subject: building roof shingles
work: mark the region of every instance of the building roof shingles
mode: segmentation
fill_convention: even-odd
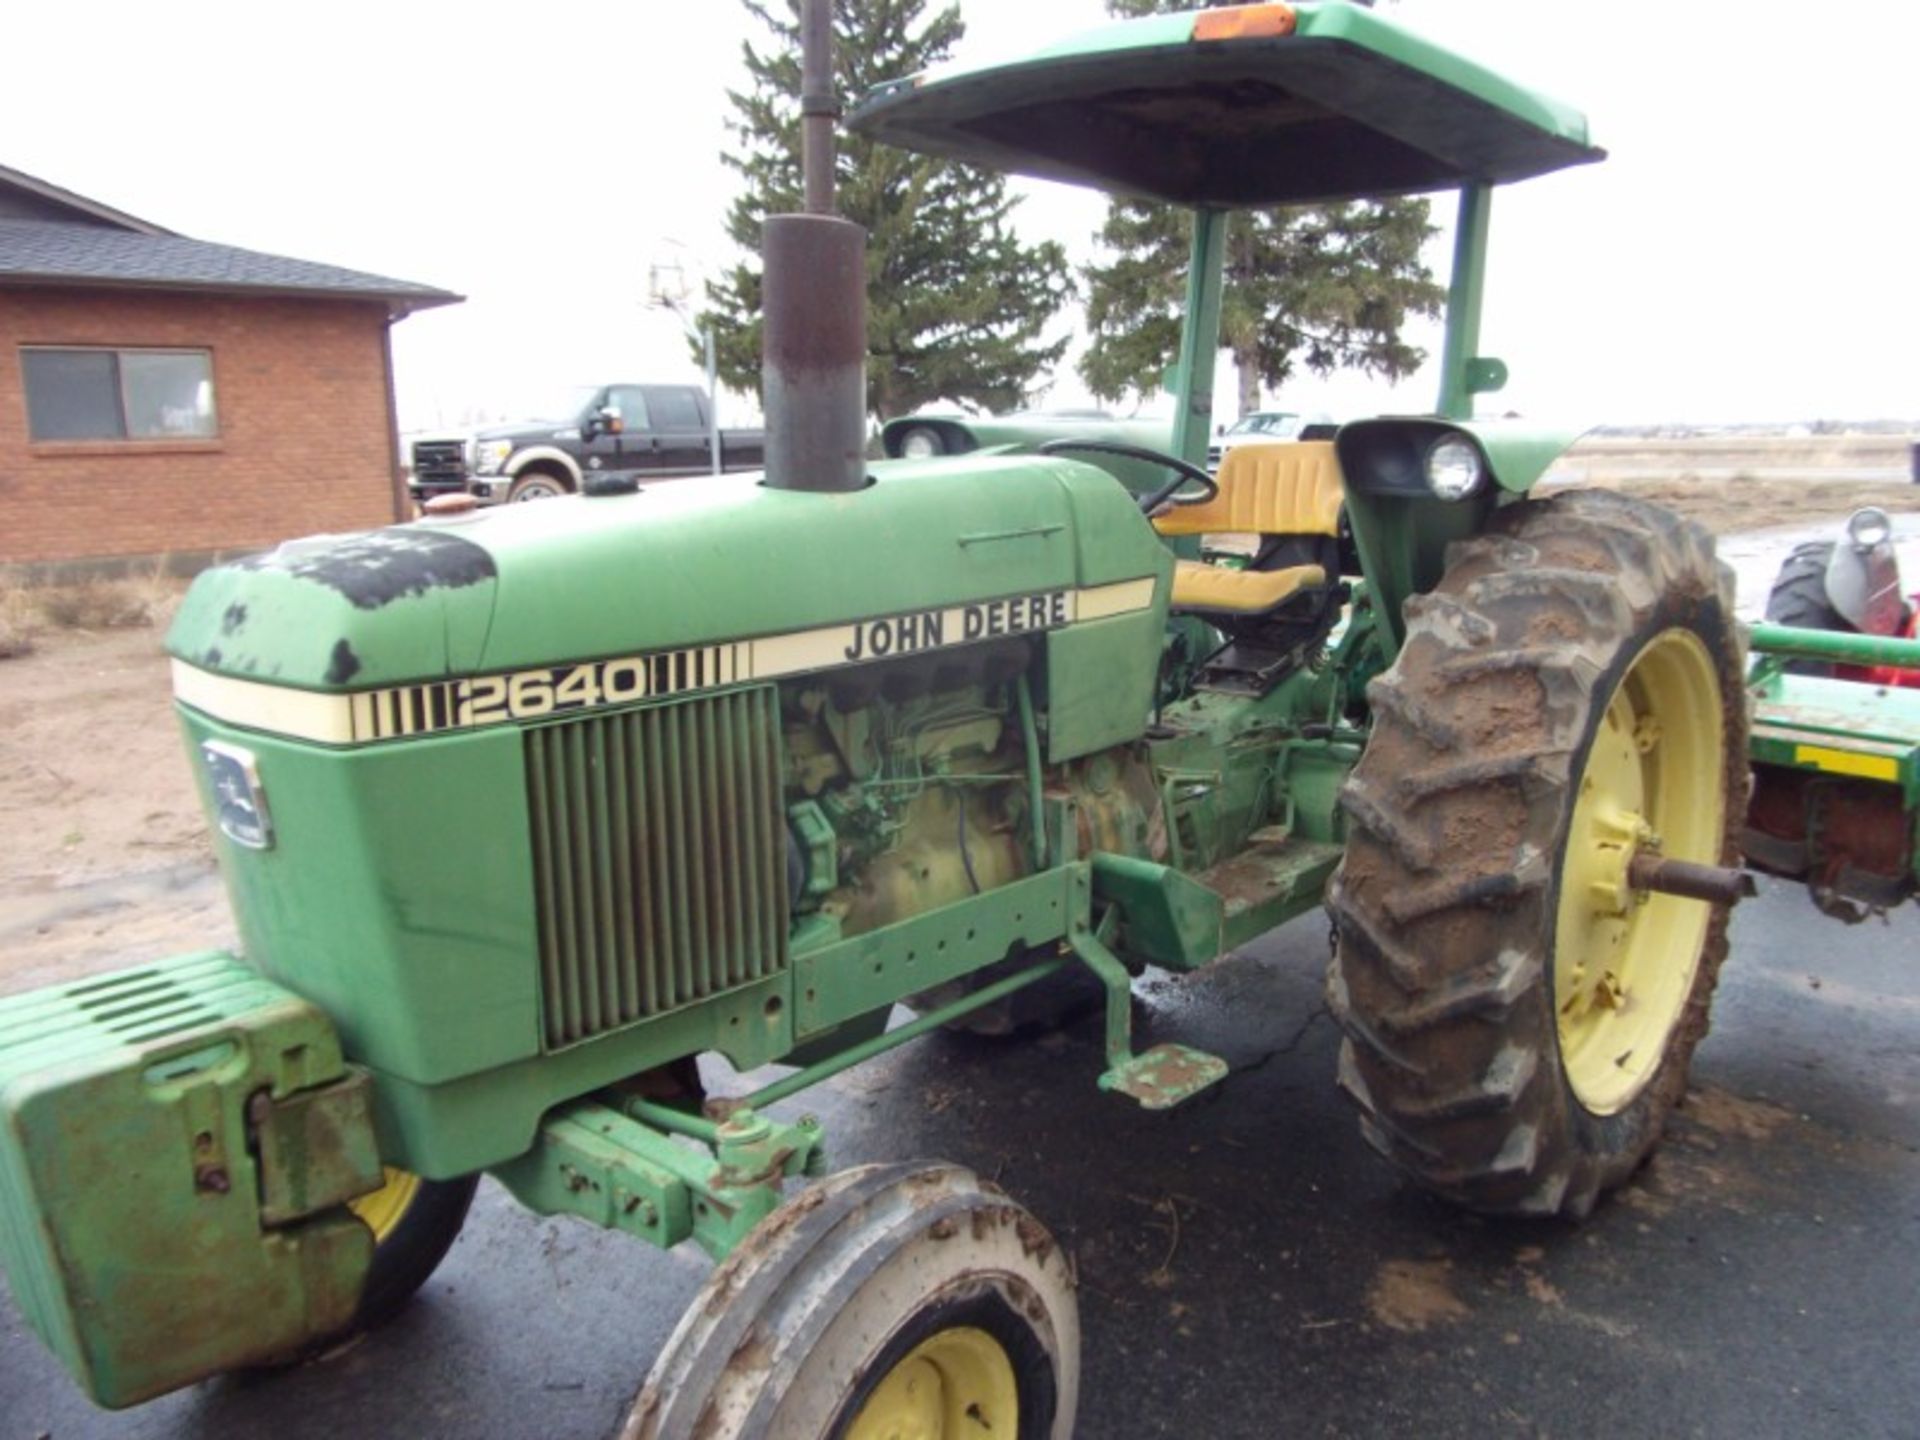
[[[201,290],[233,294],[305,295],[320,298],[380,300],[396,315],[458,301],[462,297],[442,289],[341,268],[172,235],[143,234],[92,224],[0,219],[0,285],[69,285]]]

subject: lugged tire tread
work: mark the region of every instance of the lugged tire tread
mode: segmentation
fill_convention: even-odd
[[[1377,711],[1385,710],[1437,748],[1451,748],[1459,744],[1460,736],[1457,728],[1434,714],[1432,708],[1406,692],[1403,688],[1382,675],[1369,682],[1367,693],[1369,705]]]
[[[1551,673],[1557,668],[1573,674],[1576,663],[1558,646],[1538,646],[1462,655],[1442,661],[1438,669],[1440,678],[1450,682],[1474,680],[1494,675],[1506,675],[1519,671],[1537,674]]]
[[[1778,571],[1769,592],[1764,614],[1770,623],[1810,629],[1858,633],[1833,607],[1826,590],[1826,570],[1837,541],[1804,542],[1793,550]],[[1831,677],[1837,668],[1832,661],[1798,658],[1785,661],[1782,668],[1788,674]]]
[[[1358,1106],[1368,1143],[1426,1187],[1471,1208],[1498,1213],[1583,1216],[1603,1189],[1626,1180],[1652,1147],[1706,1023],[1705,1004],[1725,949],[1724,916],[1709,928],[1698,981],[1655,1080],[1624,1116],[1597,1119],[1577,1107],[1561,1073],[1552,997],[1553,873],[1588,723],[1621,648],[1671,611],[1704,614],[1727,702],[1729,847],[1746,795],[1742,655],[1732,616],[1732,577],[1703,530],[1641,501],[1605,492],[1578,491],[1497,511],[1491,532],[1449,546],[1447,573],[1433,591],[1406,604],[1407,636],[1395,668],[1370,684],[1375,730],[1341,805],[1352,825],[1346,858],[1328,894],[1338,945],[1327,983],[1330,1008],[1342,1030],[1341,1085]]]
[[[1408,868],[1424,873],[1433,872],[1438,859],[1437,846],[1412,823],[1375,794],[1366,782],[1351,782],[1343,788],[1338,801],[1340,808],[1350,819],[1391,849]]]
[[[1359,911],[1349,911],[1346,921],[1354,938],[1363,941],[1386,966],[1398,984],[1408,990],[1418,985],[1424,968],[1416,955],[1402,946],[1398,941],[1376,928],[1371,916]],[[1333,903],[1334,889],[1329,889],[1329,905]],[[1337,954],[1334,963],[1337,968],[1339,958]]]
[[[1431,799],[1459,790],[1509,782],[1531,783],[1551,778],[1555,760],[1565,760],[1567,751],[1534,751],[1527,753],[1470,758],[1423,773],[1400,775],[1393,783],[1393,794],[1404,806],[1414,808]]]
[[[1330,972],[1327,993],[1328,1007],[1343,1031],[1345,1045],[1363,1045],[1372,1056],[1411,1076],[1418,1077],[1424,1074],[1424,1069],[1376,1031],[1369,1017],[1354,1010],[1345,988],[1343,977],[1337,969]]]
[[[1430,883],[1405,889],[1385,899],[1384,909],[1396,922],[1404,924],[1444,910],[1515,899],[1529,892],[1546,888],[1550,879],[1544,864],[1523,862],[1514,868]]]
[[[1498,1021],[1506,1016],[1527,992],[1544,979],[1539,957],[1515,952],[1496,971],[1449,980],[1397,1006],[1380,1006],[1372,1014],[1379,1027],[1393,1035],[1409,1035],[1471,1015]]]

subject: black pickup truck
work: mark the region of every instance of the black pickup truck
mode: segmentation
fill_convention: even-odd
[[[471,492],[482,504],[548,498],[577,491],[595,474],[629,476],[642,482],[710,473],[710,398],[698,385],[615,384],[574,388],[545,407],[546,417],[491,426],[464,437],[424,438],[412,443],[410,488],[417,502],[454,492]],[[764,462],[764,431],[727,428],[719,433],[724,470],[760,469]]]

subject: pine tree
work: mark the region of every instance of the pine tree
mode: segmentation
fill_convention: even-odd
[[[1322,376],[1347,367],[1395,380],[1414,372],[1426,357],[1400,335],[1409,316],[1438,314],[1445,293],[1419,258],[1422,245],[1435,233],[1425,198],[1237,211],[1228,221],[1221,340],[1238,367],[1240,413],[1259,408],[1261,390],[1283,386],[1300,365]],[[1078,367],[1089,388],[1104,400],[1154,391],[1176,357],[1191,230],[1191,213],[1176,206],[1115,200],[1098,239],[1111,258],[1085,267],[1090,344]],[[1131,17],[1188,7],[1194,0],[1107,0],[1110,14]]]
[[[1009,224],[1016,202],[1000,175],[879,145],[844,131],[838,138],[836,209],[868,231],[868,407],[875,416],[896,415],[943,398],[1001,411],[1021,405],[1039,374],[1057,364],[1068,341],[1041,342],[1047,324],[1073,292],[1065,250],[1055,242],[1022,246]],[[745,182],[729,211],[727,232],[746,254],[706,290],[720,379],[732,389],[758,391],[760,359],[760,233],[765,215],[800,210],[798,0],[742,0],[770,34],[768,43],[743,45],[749,86],[729,93],[736,147],[720,158]],[[955,4],[924,17],[929,0],[834,0],[836,78],[842,103],[852,105],[874,84],[923,70],[945,58],[965,31]]]

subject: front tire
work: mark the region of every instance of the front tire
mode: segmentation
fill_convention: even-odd
[[[1341,1083],[1359,1105],[1368,1141],[1426,1188],[1476,1210],[1498,1213],[1585,1215],[1601,1192],[1626,1181],[1651,1151],[1683,1090],[1726,948],[1727,907],[1630,889],[1625,868],[1637,849],[1707,864],[1734,865],[1747,785],[1742,642],[1732,616],[1733,583],[1704,530],[1643,502],[1597,490],[1511,506],[1495,515],[1487,534],[1456,547],[1441,583],[1407,605],[1408,638],[1392,670],[1372,685],[1374,733],[1342,796],[1351,838],[1329,898],[1338,938],[1328,997],[1342,1025]]]
[[[711,1277],[660,1354],[622,1432],[622,1440],[879,1440],[909,1434],[929,1440],[1071,1440],[1077,1406],[1079,1337],[1077,1308],[1066,1260],[1053,1239],[1028,1212],[963,1169],[942,1165],[891,1165],[842,1172],[789,1201],[757,1227]]]
[[[371,1329],[385,1322],[406,1305],[442,1262],[463,1227],[478,1184],[478,1175],[447,1181],[426,1180],[409,1172],[388,1167],[382,1188],[349,1202],[349,1209],[373,1231],[375,1251],[349,1333]]]
[[[507,493],[506,499],[508,503],[519,503],[560,497],[571,493],[571,488],[566,481],[557,475],[545,470],[531,470],[522,473],[514,480]]]
[[[899,443],[899,454],[904,459],[923,459],[936,458],[945,454],[947,447],[944,438],[939,430],[931,426],[920,425],[911,427],[902,434]]]

